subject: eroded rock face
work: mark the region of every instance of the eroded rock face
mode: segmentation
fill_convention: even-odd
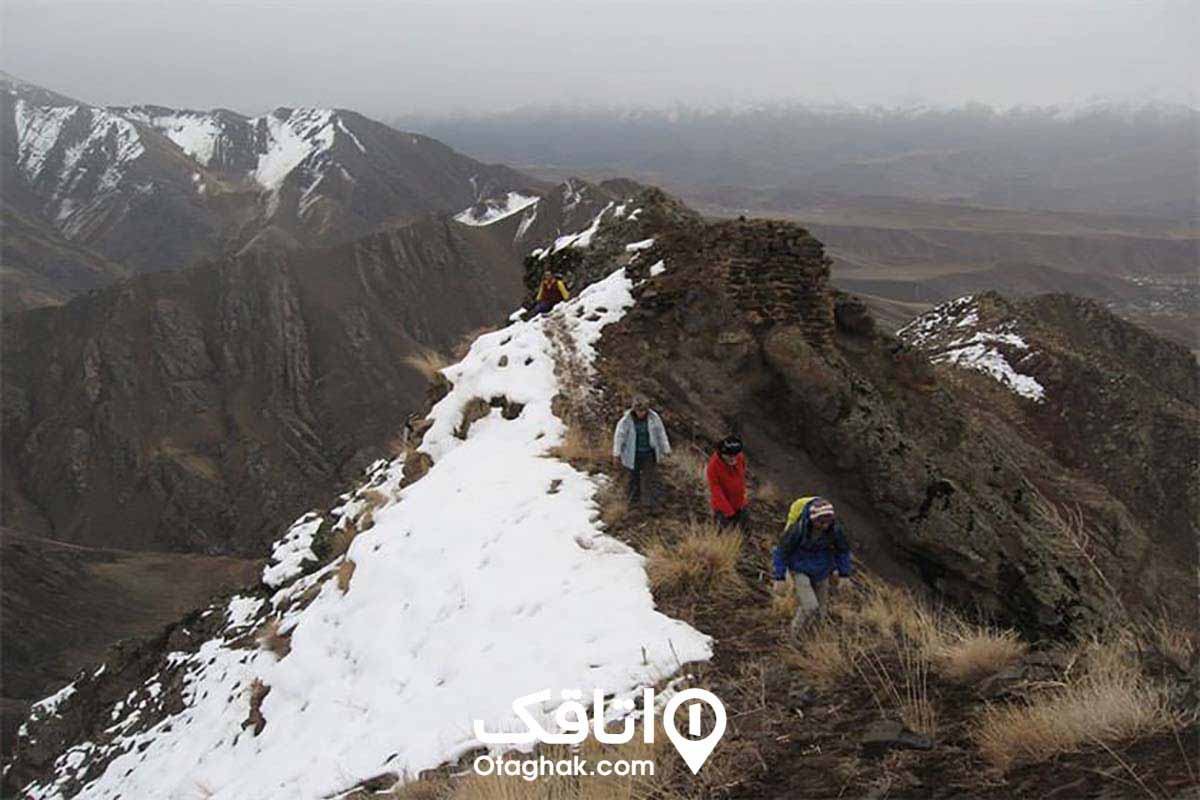
[[[1124,496],[1059,458],[1054,443],[996,408],[972,403],[919,350],[875,330],[865,309],[849,298],[836,299],[828,284],[827,263],[819,243],[795,226],[772,222],[730,222],[665,231],[659,241],[668,271],[643,286],[637,307],[601,340],[601,367],[612,390],[646,392],[675,434],[704,448],[732,430],[743,434],[753,468],[791,496],[820,493],[834,499],[865,562],[886,574],[911,573],[943,595],[1033,632],[1082,635],[1116,614],[1115,593],[1132,605],[1166,595],[1185,606],[1190,599],[1151,556],[1156,543],[1147,522],[1130,514]],[[1163,474],[1182,485],[1192,479],[1184,463]],[[1082,520],[1083,537],[1072,536],[1074,514]]]

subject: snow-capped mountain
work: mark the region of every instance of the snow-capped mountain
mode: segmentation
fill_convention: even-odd
[[[480,164],[427,137],[401,132],[344,109],[282,108],[253,119],[228,110],[194,111],[151,106],[104,108],[76,101],[5,75],[0,77],[0,123],[4,130],[4,201],[26,214],[43,220],[65,238],[141,270],[179,267],[199,257],[240,250],[252,243],[296,245],[327,244],[363,235],[390,221],[425,212],[449,213],[513,193],[534,196],[538,183],[506,167]]]

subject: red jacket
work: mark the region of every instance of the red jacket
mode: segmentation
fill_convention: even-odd
[[[747,505],[745,480],[746,464],[744,454],[739,453],[733,466],[729,465],[715,452],[710,458],[707,469],[707,478],[710,489],[710,501],[712,509],[729,518]]]

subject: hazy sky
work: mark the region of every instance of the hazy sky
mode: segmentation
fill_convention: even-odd
[[[0,65],[21,77],[90,102],[110,104],[152,103],[199,108],[222,106],[253,113],[282,105],[338,105],[385,117],[398,113],[502,110],[524,105],[711,105],[791,99],[856,103],[965,102],[1048,104],[1097,96],[1148,97],[1194,103],[1200,3],[1037,0],[1033,2],[705,2],[701,0],[644,0],[634,3],[569,0],[398,2],[143,0],[82,2],[3,0]]]

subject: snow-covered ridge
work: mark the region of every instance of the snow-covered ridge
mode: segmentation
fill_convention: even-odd
[[[979,300],[973,295],[947,302],[916,318],[897,333],[901,339],[928,352],[933,363],[945,363],[987,374],[1019,396],[1039,403],[1045,400],[1045,389],[1033,376],[1019,372],[1016,367],[1034,355],[1018,331],[1016,319],[1008,319],[981,327]]]
[[[474,226],[486,226],[518,213],[535,204],[541,199],[537,196],[525,195],[515,191],[510,191],[504,198],[496,199],[485,199],[453,216],[455,220],[461,223]],[[522,221],[526,229],[532,221],[532,216],[528,222]],[[520,230],[516,237],[520,238]]]
[[[64,797],[71,777],[87,778],[79,798],[176,798],[201,788],[213,800],[326,797],[385,772],[414,775],[476,748],[471,720],[482,719],[490,731],[513,727],[512,699],[540,689],[601,689],[621,699],[673,676],[682,664],[711,657],[710,638],[655,610],[641,556],[600,529],[597,480],[550,456],[565,431],[551,404],[561,388],[554,369],[564,343],[587,366],[602,330],[632,306],[632,281],[621,268],[545,316],[480,336],[462,361],[443,371],[453,388],[431,411],[420,449],[435,462],[421,479],[401,489],[402,460],[373,464],[364,483],[330,512],[304,515],[275,546],[262,597],[239,597],[209,612],[223,614],[223,632],[192,653],[171,653],[164,668],[113,708],[108,738],[76,745],[58,758],[56,782],[24,788],[34,798]],[[319,536],[352,526],[361,530],[343,555],[318,568],[313,553]],[[290,652],[282,658],[254,644],[252,634],[269,618],[290,638]],[[181,679],[184,710],[149,723],[151,709],[164,702],[162,686]],[[494,406],[462,432],[465,410],[501,396],[510,419]],[[258,732],[246,724],[256,695],[264,724]],[[87,775],[88,765],[111,758],[102,775]],[[554,731],[553,707],[545,707],[540,722]],[[353,564],[347,583],[332,579]]]
[[[79,228],[95,210],[118,190],[135,162],[145,153],[137,128],[125,118],[102,109],[80,106],[38,106],[18,97],[13,105],[17,142],[17,168],[31,184],[42,183],[46,193],[46,211],[60,229],[69,235]]]

